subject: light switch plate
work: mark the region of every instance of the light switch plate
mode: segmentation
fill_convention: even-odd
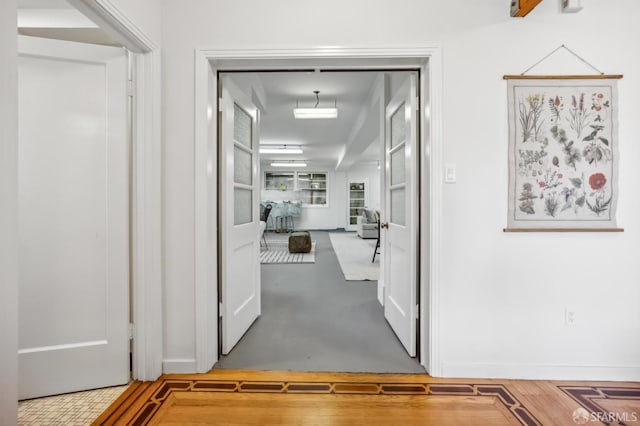
[[[457,178],[456,175],[456,165],[451,163],[447,163],[446,165],[445,163],[445,183],[455,183]]]

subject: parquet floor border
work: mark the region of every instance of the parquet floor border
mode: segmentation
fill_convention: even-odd
[[[426,375],[364,374],[265,372],[234,370],[216,370],[207,374],[164,375],[155,382],[135,383],[106,411],[92,424],[99,425],[125,424],[139,426],[160,421],[178,397],[189,398],[191,392],[206,401],[205,393],[245,394],[245,398],[250,394],[346,395],[387,396],[436,397],[461,398],[461,404],[473,397],[479,400],[490,398],[516,422],[522,425],[572,424],[572,412],[580,407],[590,413],[607,411],[596,402],[602,399],[619,399],[640,407],[640,384],[607,382],[562,382],[514,380],[438,379]]]
[[[608,410],[596,402],[599,400],[636,400],[640,401],[640,387],[636,388],[608,386],[557,386],[561,390],[584,408],[589,413],[600,413],[602,419],[602,423],[606,425],[615,424],[625,425],[625,421],[608,421]],[[616,413],[622,416],[630,416],[634,414],[637,420],[640,420],[640,412],[635,413]]]

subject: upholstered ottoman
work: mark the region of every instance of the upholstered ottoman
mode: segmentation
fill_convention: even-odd
[[[291,253],[310,253],[312,246],[310,234],[308,231],[293,232],[289,237],[288,244],[290,254]]]

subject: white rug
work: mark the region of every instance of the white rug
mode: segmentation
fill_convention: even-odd
[[[261,249],[260,258],[261,264],[297,263],[315,263],[316,242],[312,240],[312,247],[310,253],[289,253],[288,246],[288,240],[278,241],[268,241],[268,248],[263,246]]]
[[[376,281],[379,279],[379,256],[376,256],[376,261],[372,263],[373,252],[376,244],[376,239],[362,239],[358,237],[356,233],[330,233],[329,236],[346,281],[361,281],[365,280]]]

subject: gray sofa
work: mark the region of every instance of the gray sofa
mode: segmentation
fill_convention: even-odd
[[[376,213],[373,209],[363,208],[361,214],[357,218],[357,226],[356,230],[358,236],[364,239],[378,239],[378,221]]]

